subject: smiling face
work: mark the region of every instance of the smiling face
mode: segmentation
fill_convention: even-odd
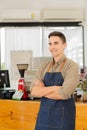
[[[49,39],[49,48],[50,52],[54,59],[54,60],[58,60],[59,59],[63,56],[65,47],[66,47],[66,43],[58,36],[51,36]]]

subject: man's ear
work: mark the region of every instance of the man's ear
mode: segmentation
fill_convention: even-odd
[[[66,48],[67,44],[68,43],[64,43],[64,50]]]

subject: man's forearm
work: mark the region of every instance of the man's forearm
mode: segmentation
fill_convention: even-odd
[[[36,97],[44,97],[42,96],[47,97],[47,95],[50,99],[50,95],[51,96],[53,92],[54,94],[57,90],[57,86],[51,87],[46,87],[34,86],[31,91],[31,96]]]
[[[59,87],[57,91],[53,91],[53,92],[46,95],[45,97],[56,100],[60,100],[63,99],[59,92],[58,93]]]

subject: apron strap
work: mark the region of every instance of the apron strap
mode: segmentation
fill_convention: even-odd
[[[51,67],[53,63],[51,63],[53,62],[49,63],[47,70],[47,72],[49,72]]]
[[[61,72],[64,65],[66,61],[66,57],[61,64],[60,67],[59,71],[60,69],[60,73]]]
[[[66,61],[66,57],[61,64],[59,69],[61,73],[61,71]],[[49,72],[52,65],[53,65],[52,61],[51,63],[49,63],[47,70],[47,72]]]

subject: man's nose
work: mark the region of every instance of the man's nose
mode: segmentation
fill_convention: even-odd
[[[51,48],[55,48],[55,47],[54,43],[51,47]]]

